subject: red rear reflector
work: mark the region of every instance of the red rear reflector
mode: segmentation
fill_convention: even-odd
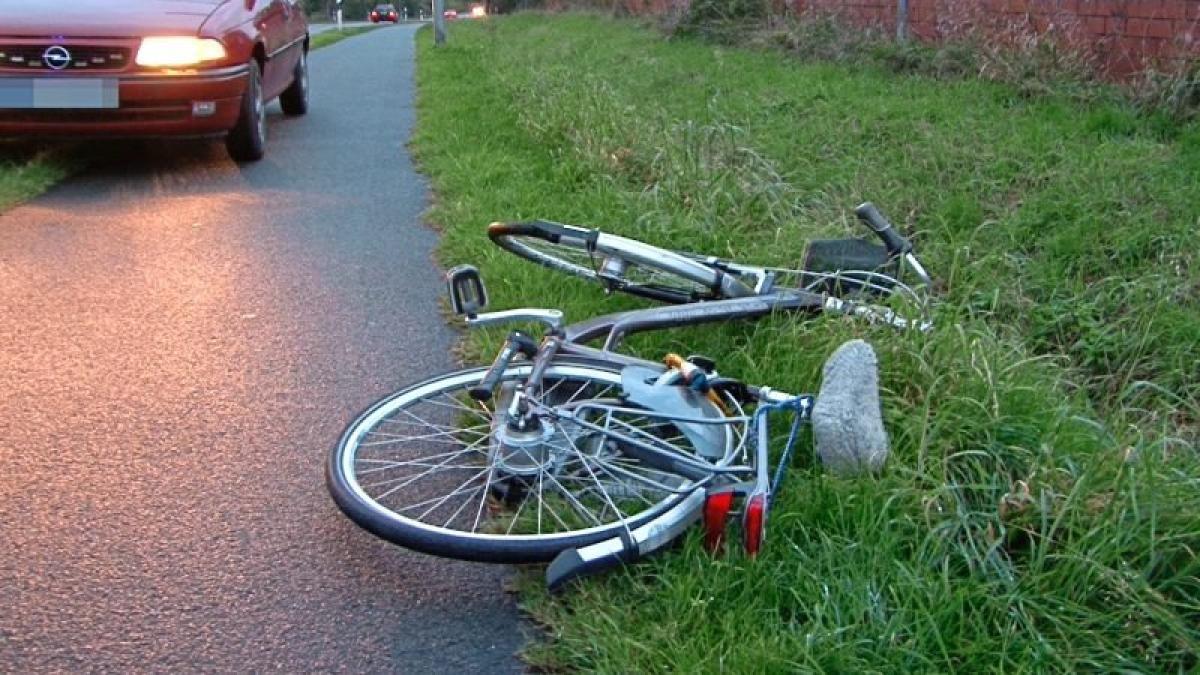
[[[744,544],[746,554],[752,558],[757,556],[761,549],[765,533],[766,495],[756,494],[747,501],[743,520]]]
[[[732,505],[734,496],[732,491],[710,495],[706,498],[704,513],[705,539],[705,548],[711,552],[718,551],[723,541],[728,515]]]

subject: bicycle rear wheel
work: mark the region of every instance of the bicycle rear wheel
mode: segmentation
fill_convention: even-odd
[[[617,404],[622,375],[618,367],[598,362],[561,359],[546,370],[541,401],[554,410],[580,410],[585,401],[609,411],[601,432],[570,421],[570,416],[545,416],[541,433],[518,454],[498,441],[506,425],[503,394],[492,408],[469,399],[466,392],[481,381],[486,369],[463,370],[435,377],[382,399],[349,424],[327,463],[327,484],[336,503],[355,523],[385,540],[433,555],[477,561],[518,563],[548,561],[563,550],[594,543],[645,523],[678,503],[684,496],[712,476],[685,475],[650,461],[606,430],[630,425],[656,444],[678,454],[700,457],[684,432],[669,421],[632,412],[630,404]],[[501,379],[501,392],[528,378],[531,364],[510,365]],[[732,428],[726,434],[726,458],[715,465],[730,462],[740,435]]]
[[[663,302],[676,304],[750,295],[754,292],[734,277],[704,262],[701,256],[656,247],[633,240],[592,230],[543,221],[521,223],[493,223],[487,230],[492,241],[505,250],[549,268],[604,285],[608,289]]]

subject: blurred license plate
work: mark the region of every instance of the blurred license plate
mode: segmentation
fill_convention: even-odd
[[[119,107],[119,82],[114,79],[91,78],[0,78],[0,109],[111,109]]]

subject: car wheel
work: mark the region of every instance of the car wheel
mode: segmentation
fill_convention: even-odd
[[[249,65],[249,73],[246,91],[243,96],[239,118],[235,126],[225,139],[230,156],[237,161],[248,162],[260,160],[265,155],[266,135],[266,126],[265,101],[263,96],[260,65],[253,59]]]
[[[284,115],[299,116],[307,113],[309,101],[309,76],[307,66],[307,52],[302,51],[294,71],[292,84],[280,95],[279,99]]]

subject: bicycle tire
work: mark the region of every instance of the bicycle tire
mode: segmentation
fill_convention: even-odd
[[[603,285],[609,289],[669,304],[679,304],[754,294],[751,290],[719,270],[706,264],[695,254],[660,248],[621,237],[546,221],[534,221],[519,223],[493,223],[487,230],[492,241],[505,250],[543,266]],[[622,278],[617,279],[601,274],[602,263],[608,259],[619,259],[623,262]],[[644,274],[644,279],[628,278],[631,273]]]
[[[331,453],[326,468],[327,487],[339,508],[356,524],[380,538],[413,550],[444,557],[483,562],[516,563],[546,562],[563,550],[595,543],[618,535],[627,528],[636,528],[671,508],[686,492],[672,494],[634,516],[599,526],[553,533],[511,534],[512,524],[507,533],[468,532],[431,524],[402,514],[367,493],[355,468],[364,439],[373,427],[399,411],[415,407],[415,403],[448,391],[468,388],[483,378],[486,368],[471,368],[439,375],[402,389],[376,402],[349,424]],[[581,359],[558,359],[547,369],[545,382],[576,380],[601,383],[619,389],[621,378],[619,366]],[[517,382],[528,376],[532,364],[520,362],[506,369],[502,381]],[[478,510],[482,513],[489,494],[486,483],[481,494]],[[491,426],[486,441],[490,450],[492,445]],[[431,457],[426,462],[414,465],[423,467],[434,462]],[[519,507],[512,521],[517,522],[521,512]],[[541,527],[540,487],[538,521]]]

